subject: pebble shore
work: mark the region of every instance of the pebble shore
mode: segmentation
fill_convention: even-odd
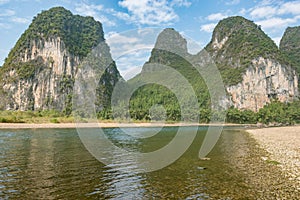
[[[260,159],[264,160],[274,163],[281,167],[285,173],[287,178],[295,183],[298,190],[300,191],[300,126],[293,126],[289,127],[282,127],[268,128],[247,130],[251,137],[252,137],[257,141],[259,145],[269,153],[269,155]]]

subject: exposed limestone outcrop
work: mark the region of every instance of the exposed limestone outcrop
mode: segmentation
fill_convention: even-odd
[[[222,75],[229,98],[229,104],[234,107],[240,109],[248,109],[257,111],[271,101],[276,99],[282,102],[290,102],[298,97],[298,76],[294,66],[286,59],[272,40],[263,32],[259,26],[248,20],[241,17],[230,17],[220,21],[214,30],[212,39],[205,49],[208,51],[218,67]]]
[[[277,99],[282,102],[289,102],[293,101],[298,94],[298,77],[295,71],[289,66],[283,65],[276,61],[260,57],[252,61],[252,66],[247,69],[243,76],[243,81],[237,85],[226,87],[227,91],[230,95],[232,105],[239,109],[248,109],[252,110],[257,111],[261,108],[272,99]]]
[[[5,81],[3,85],[3,89],[9,96],[9,102],[5,105],[5,109],[20,110],[56,109],[62,110],[67,106],[66,104],[71,103],[72,89],[80,61],[79,57],[71,54],[67,50],[63,41],[59,37],[55,38],[54,37],[47,40],[36,40],[32,42],[29,48],[24,51],[20,56],[22,63],[27,63],[37,59],[36,67],[37,69],[32,76],[19,79],[18,69],[12,68],[9,72],[9,79],[15,77],[17,81]]]
[[[73,15],[68,11],[61,7],[57,7],[43,12],[33,19],[32,23],[19,40],[8,56],[1,71],[1,85],[0,92],[2,95],[0,105],[2,109],[13,110],[36,110],[53,109],[62,111],[67,114],[71,112],[72,108],[72,99],[74,83],[78,73],[81,64],[87,54],[100,43],[105,43],[103,35],[102,24],[89,17],[82,17],[77,15]],[[104,54],[111,63],[102,76],[97,90],[97,102],[100,102],[99,109],[109,105],[110,100],[107,94],[110,94],[113,87],[121,77],[115,65],[107,48]],[[101,71],[104,66],[97,66]],[[78,38],[73,36],[78,34]],[[39,30],[42,32],[35,32]],[[50,25],[49,19],[52,24]]]

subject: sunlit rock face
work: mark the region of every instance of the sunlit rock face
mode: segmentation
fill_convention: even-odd
[[[80,70],[81,65],[88,53],[92,51],[99,43],[105,44],[101,22],[100,23],[89,17],[76,16],[63,8],[57,7],[43,12],[34,18],[33,22],[24,33],[11,51],[3,66],[0,74],[2,78],[0,82],[2,86],[0,89],[1,97],[0,109],[15,110],[36,110],[53,109],[68,112],[72,111],[72,100],[74,83]],[[107,105],[110,100],[107,95],[119,79],[120,75],[111,57],[107,44],[102,53],[111,63],[103,74],[102,81],[99,81],[98,102],[102,102]],[[48,28],[41,21],[50,19],[57,23]],[[78,34],[78,37],[72,37],[68,35]],[[89,37],[83,38],[87,33],[90,33]],[[36,32],[36,30],[41,30],[41,32]],[[101,71],[101,66],[97,66]],[[103,105],[98,106],[103,107]]]
[[[250,21],[241,17],[230,17],[220,21],[214,30],[212,40],[205,48],[209,53],[221,72],[228,96],[229,105],[242,110],[247,109],[257,111],[265,105],[275,99],[284,102],[290,102],[298,98],[298,75],[296,71],[296,66],[293,66],[270,38],[259,28],[261,27]]]
[[[269,103],[272,99],[276,99],[282,102],[289,102],[294,100],[298,95],[298,77],[295,71],[289,66],[283,65],[276,61],[260,57],[252,61],[252,66],[247,69],[243,76],[243,81],[236,85],[225,88],[230,95],[231,101],[233,106],[239,109],[249,109],[254,111],[258,111],[261,108],[267,103]]]
[[[58,37],[56,38],[50,38],[47,40],[38,40],[32,41],[29,48],[25,49],[24,53],[20,54],[21,62],[19,63],[29,63],[34,66],[34,70],[28,76],[20,73],[18,69],[13,68],[9,71],[9,75],[3,85],[4,91],[8,93],[10,100],[6,106],[6,109],[19,110],[55,109],[63,109],[67,106],[66,103],[71,100],[72,89],[80,61],[79,57],[71,54],[67,50],[63,41]],[[15,76],[15,82],[8,81]],[[26,73],[26,65],[23,70],[22,73]]]

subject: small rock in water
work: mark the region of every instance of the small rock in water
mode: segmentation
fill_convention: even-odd
[[[197,169],[201,170],[205,170],[207,168],[205,167],[197,167]]]
[[[204,157],[199,159],[203,160],[210,160],[212,158]]]
[[[261,157],[261,159],[265,161],[269,159],[266,157]]]

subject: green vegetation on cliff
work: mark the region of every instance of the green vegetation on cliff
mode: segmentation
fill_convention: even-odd
[[[85,60],[87,56],[101,44],[102,49],[97,59],[101,59],[111,63],[104,73],[102,79],[99,83],[97,91],[97,101],[98,105],[97,110],[109,107],[110,97],[114,85],[120,77],[119,73],[114,62],[112,61],[108,46],[105,43],[102,24],[91,17],[85,17],[73,14],[62,7],[54,7],[37,15],[27,29],[21,36],[9,54],[0,70],[0,94],[5,94],[0,96],[0,109],[23,110],[28,110],[37,111],[49,109],[59,110],[66,115],[70,115],[72,111],[73,90],[76,77],[82,68],[81,64]],[[101,63],[96,63],[95,67],[102,72],[105,64]]]
[[[284,55],[291,63],[293,67],[295,67],[299,75],[300,73],[300,30],[300,26],[296,27],[288,27],[285,32],[280,42],[280,49],[284,54]]]
[[[272,59],[279,61],[283,64],[287,63],[273,40],[262,31],[260,26],[251,21],[239,16],[231,17],[221,20],[216,27],[213,32],[212,40],[205,48],[212,56],[222,75],[225,84],[230,85],[235,85],[242,81],[242,75],[249,66],[250,68],[251,61],[260,57]],[[227,42],[222,43],[223,41]]]
[[[164,82],[168,87],[157,84],[148,84],[136,90],[131,98],[130,105],[130,113],[133,118],[140,120],[146,120],[151,118],[151,113],[148,112],[153,106],[158,105],[165,107],[166,116],[166,120],[175,121],[179,121],[183,117],[180,112],[180,105],[177,97],[172,90],[175,86],[180,92],[180,96],[184,96],[184,103],[192,102],[189,92],[184,89],[179,80],[173,80],[177,75],[171,73],[174,71],[184,78],[192,88],[198,100],[199,106],[198,110],[189,110],[191,121],[193,121],[199,115],[200,109],[209,109],[210,105],[210,96],[206,85],[203,79],[195,67],[190,63],[194,56],[188,54],[187,49],[187,42],[180,34],[173,29],[165,29],[158,37],[155,47],[152,51],[149,60],[143,67],[141,74],[132,79],[128,83],[129,87],[143,81],[143,76],[148,77],[155,83]],[[160,80],[165,79],[165,82]]]
[[[69,52],[74,55],[82,58],[86,56],[90,51],[94,47],[104,40],[102,27],[101,23],[96,21],[91,17],[83,17],[78,15],[74,15],[69,11],[61,7],[55,7],[45,11],[43,11],[35,17],[29,27],[22,35],[14,47],[10,52],[8,56],[5,61],[4,67],[8,66],[16,62],[20,62],[20,56],[25,53],[26,49],[30,49],[33,41],[46,40],[54,38],[60,37]]]

